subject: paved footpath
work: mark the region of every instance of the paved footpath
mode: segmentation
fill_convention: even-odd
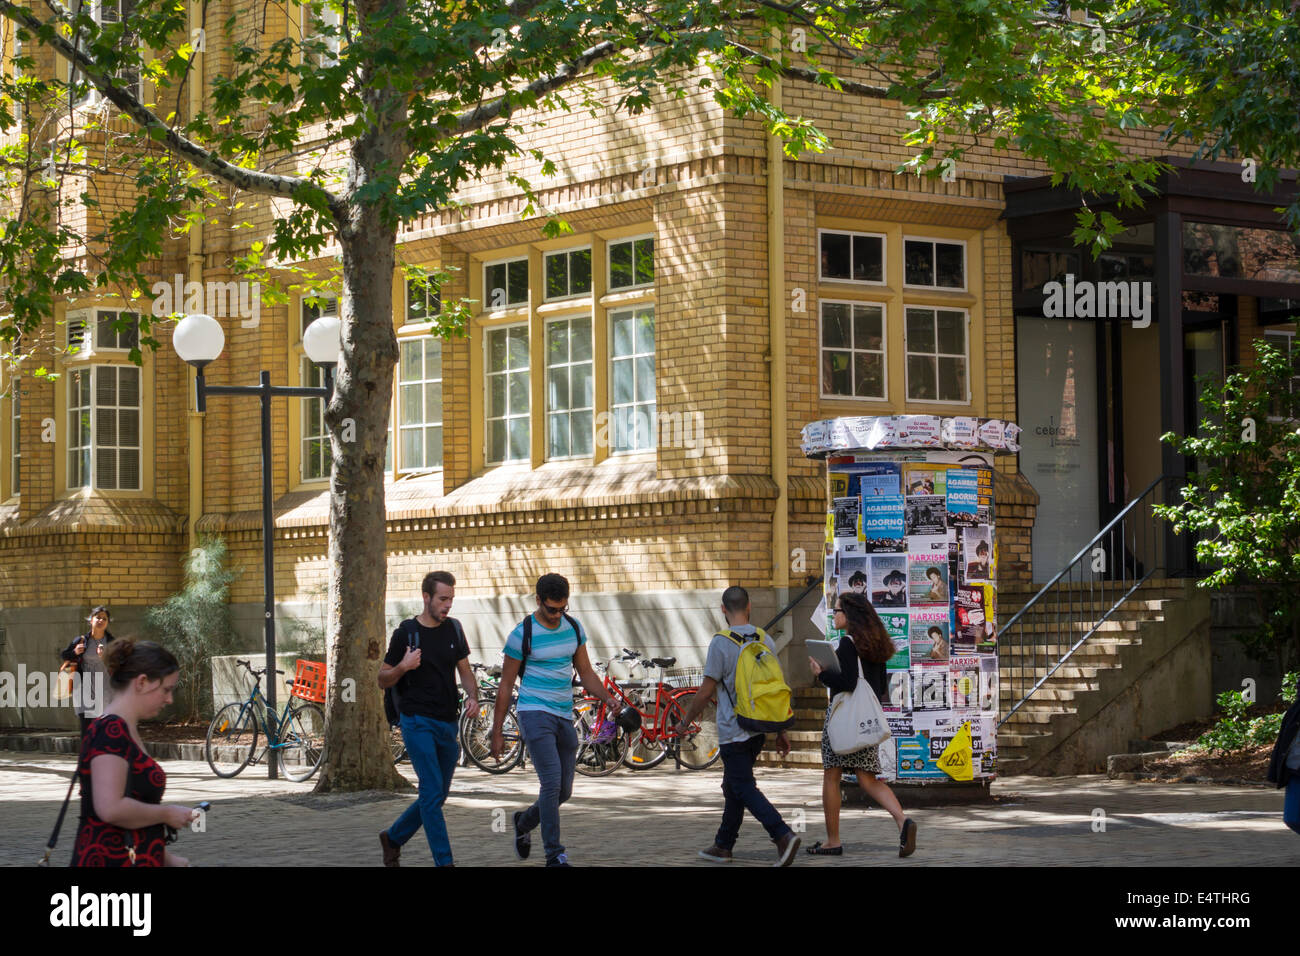
[[[1282,793],[1272,789],[1115,781],[1098,775],[1057,778],[1018,777],[994,782],[995,804],[923,809],[912,814],[919,824],[918,851],[910,860],[897,858],[897,830],[883,809],[846,807],[841,824],[847,853],[839,858],[800,856],[798,866],[903,865],[1255,866],[1300,864],[1300,838],[1281,823]],[[213,802],[205,833],[184,833],[176,849],[202,866],[264,865],[369,866],[381,862],[377,833],[391,823],[413,797],[378,793],[314,796],[311,783],[268,782],[264,767],[252,767],[233,780],[216,779],[204,762],[167,761],[169,803]],[[695,852],[711,843],[721,812],[720,771],[693,773],[665,767],[640,774],[622,770],[609,778],[576,778],[574,798],[562,809],[563,837],[575,865],[700,865]],[[32,865],[43,850],[74,764],[69,756],[0,751],[0,866]],[[445,813],[459,865],[518,865],[502,825],[536,796],[536,779],[531,770],[498,776],[459,767]],[[759,768],[760,787],[794,827],[803,822],[805,846],[824,837],[818,772]],[[738,864],[766,865],[775,852],[760,826],[748,815],[735,851]],[[77,809],[73,806],[52,863],[66,866],[74,839]],[[433,865],[422,834],[404,848],[403,866]],[[1105,832],[1097,831],[1098,812],[1104,812]],[[541,856],[539,832],[534,853]]]

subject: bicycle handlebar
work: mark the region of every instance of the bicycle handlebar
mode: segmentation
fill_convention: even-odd
[[[255,670],[251,667],[249,661],[241,659],[237,659],[236,663],[243,666],[253,675],[255,679],[260,680],[260,677],[265,674],[267,669],[263,668]],[[277,668],[275,673],[279,674],[283,674],[286,672]]]

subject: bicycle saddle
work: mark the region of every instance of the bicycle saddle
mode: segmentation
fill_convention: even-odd
[[[676,662],[676,657],[670,657],[668,658],[652,658],[651,663],[660,668],[668,668],[673,666]]]

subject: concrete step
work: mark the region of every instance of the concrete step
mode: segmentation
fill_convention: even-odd
[[[1086,615],[1096,619],[1115,606],[1113,600],[1090,600],[1066,595],[1059,601],[1049,597],[1034,604],[1024,616],[1068,614],[1075,616]],[[1149,599],[1131,599],[1125,602],[1112,614],[1118,617],[1160,614],[1176,597],[1158,597]],[[999,599],[998,608],[1000,616],[1008,620],[1026,606],[1024,601],[1014,603]]]
[[[822,768],[822,761],[820,750],[812,751],[793,750],[783,757],[773,750],[764,750],[759,756],[756,762],[760,765],[797,769]]]

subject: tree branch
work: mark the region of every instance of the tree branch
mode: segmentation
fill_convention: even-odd
[[[112,80],[86,53],[60,34],[53,24],[44,23],[29,11],[9,0],[0,0],[0,13],[42,38],[45,43],[82,73],[102,94],[154,140],[174,155],[201,170],[237,188],[250,192],[293,198],[305,192],[317,192],[324,195],[331,210],[337,216],[344,206],[342,199],[322,186],[303,178],[261,172],[235,166],[167,125],[132,94],[113,85]],[[65,25],[72,26],[68,13],[56,0],[44,0],[52,10],[63,10],[58,19]]]

